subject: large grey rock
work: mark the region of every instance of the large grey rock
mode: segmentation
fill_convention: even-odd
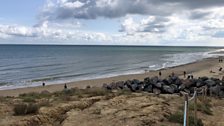
[[[166,94],[167,93],[173,94],[175,90],[174,89],[173,87],[166,85],[163,86],[163,90]]]
[[[124,81],[119,81],[115,83],[117,84],[116,85],[118,89],[123,89],[124,87]]]
[[[153,93],[157,95],[159,95],[161,92],[161,90],[157,88],[153,88]]]
[[[196,87],[199,87],[197,88],[204,86],[205,84],[203,80],[202,79],[198,79],[197,84],[196,82]]]
[[[164,84],[169,85],[170,84],[168,80],[167,79],[163,79],[162,81]]]
[[[160,89],[161,89],[164,84],[163,82],[157,82],[154,86]]]
[[[199,78],[203,81],[205,81],[209,79],[209,78],[205,76]]]
[[[186,88],[185,84],[181,84],[178,88],[179,91],[181,91],[185,89]]]
[[[183,84],[182,83],[182,80],[178,78],[177,78],[174,84],[179,85]]]
[[[211,92],[213,96],[214,95],[219,96],[220,90],[221,92],[221,87],[218,85],[214,86],[213,86],[209,88],[210,94]]]
[[[135,79],[133,79],[132,82],[132,84],[139,84],[141,82],[139,80]]]
[[[214,80],[209,79],[203,82],[209,87],[215,86],[216,84]]]
[[[132,84],[131,87],[131,91],[135,92],[136,91],[138,90],[138,84]]]
[[[179,87],[175,84],[171,84],[170,87],[174,89],[174,93],[179,91],[178,88]]]
[[[152,92],[152,85],[145,85],[143,90],[148,92]]]
[[[184,84],[186,88],[190,88],[190,87],[194,86],[194,82],[192,80],[188,79],[185,80],[184,81],[183,79],[182,84]]]
[[[175,83],[176,80],[180,78],[177,76],[171,76],[172,82],[173,83]]]
[[[149,84],[150,83],[150,79],[151,78],[148,77],[144,78],[144,82],[145,84]]]
[[[150,80],[150,83],[154,85],[156,85],[157,81],[158,82],[159,79],[156,75],[154,78],[153,76]]]

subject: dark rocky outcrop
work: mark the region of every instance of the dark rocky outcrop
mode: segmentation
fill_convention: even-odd
[[[222,85],[222,80],[215,78],[209,78],[205,76],[197,79],[190,78],[186,79],[181,79],[177,76],[169,76],[168,78],[162,79],[156,76],[152,77],[147,77],[142,81],[136,79],[124,81],[113,82],[109,84],[103,84],[103,88],[107,89],[108,90],[124,90],[122,89],[133,91],[131,92],[141,91],[158,94],[163,93],[171,94],[176,93],[180,93],[180,91],[184,91],[188,93],[194,93],[195,88],[208,87],[208,96],[210,91],[212,95],[213,95],[221,97],[224,97],[224,85]]]

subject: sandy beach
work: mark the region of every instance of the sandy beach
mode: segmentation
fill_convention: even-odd
[[[162,74],[161,78],[165,78],[173,72],[177,75],[183,78],[183,71],[186,71],[187,74],[193,74],[195,78],[202,76],[205,76],[219,78],[221,79],[223,75],[223,72],[217,70],[221,67],[224,67],[224,63],[220,63],[218,62],[218,58],[209,58],[199,61],[183,65],[173,67],[169,68],[161,69]],[[114,81],[124,81],[133,79],[137,79],[142,80],[146,77],[158,76],[158,71],[150,71],[142,74],[138,74],[124,75],[106,78],[88,80],[72,82],[71,83],[67,83],[68,88],[72,88],[76,87],[80,88],[84,88],[87,86],[91,86],[91,87],[95,86],[98,87],[102,86],[102,84],[106,83],[110,83]],[[18,89],[2,90],[0,92],[0,96],[18,96],[19,94],[33,92],[40,92],[46,90],[50,92],[59,91],[63,89],[64,85],[65,84],[46,85],[44,88],[40,82],[40,86],[35,87],[19,88]],[[213,73],[209,73],[212,69]]]

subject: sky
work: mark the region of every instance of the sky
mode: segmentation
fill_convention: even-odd
[[[32,44],[83,45],[153,45],[176,46],[224,46],[224,0],[0,0],[0,44]]]

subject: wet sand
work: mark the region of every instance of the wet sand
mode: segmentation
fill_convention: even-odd
[[[185,70],[187,74],[193,74],[195,78],[199,77],[204,76],[219,78],[221,79],[224,74],[224,72],[217,70],[221,67],[222,67],[224,68],[224,63],[219,63],[218,58],[207,58],[196,62],[178,66],[173,67],[169,68],[161,69],[162,74],[161,78],[165,78],[167,77],[173,72],[177,75],[183,78],[183,73]],[[67,87],[70,88],[78,87],[79,88],[84,88],[89,85],[89,86],[93,87],[94,86],[100,87],[101,86],[105,83],[110,83],[114,81],[124,81],[133,79],[137,79],[142,80],[146,77],[158,76],[159,71],[150,71],[142,74],[140,74],[122,75],[113,77],[98,79],[79,81],[68,83],[67,82]],[[58,91],[63,90],[64,86],[64,84],[47,85],[43,87],[41,83],[40,82],[40,86],[35,87],[31,87],[14,89],[4,90],[0,90],[0,96],[18,96],[19,94],[33,92],[40,92],[46,90],[50,92]],[[209,73],[212,69],[213,73]]]

